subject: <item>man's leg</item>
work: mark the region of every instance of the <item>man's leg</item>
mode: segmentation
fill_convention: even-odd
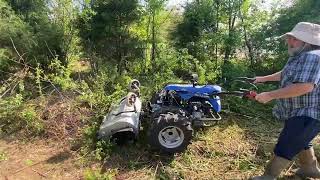
[[[278,142],[275,147],[274,151],[275,155],[285,158],[289,160],[292,160],[298,153],[306,148],[311,147],[311,142],[314,138],[320,131],[320,122],[317,120],[309,117],[303,116],[296,116],[298,117],[293,117],[288,119],[285,123],[284,129],[282,131],[279,137]]]
[[[281,171],[287,167],[292,159],[296,155],[307,146],[318,133],[320,130],[320,124],[317,120],[307,117],[294,117],[287,120],[283,129],[278,139],[278,142],[275,147],[274,152],[275,156],[268,164],[265,169],[265,172],[263,176],[254,177],[253,180],[258,180],[262,179],[269,180],[276,179],[280,175]]]
[[[317,159],[315,155],[313,147],[309,147],[311,148],[303,150],[298,154],[300,164],[300,168],[296,171],[296,175],[297,175],[303,178],[320,178],[320,169],[318,164]]]
[[[250,179],[255,180],[276,180],[276,179],[281,173],[283,169],[287,168],[287,167],[291,161],[284,158],[278,156],[274,156],[268,163],[266,167],[265,166],[265,171],[263,175],[261,176],[256,176]]]
[[[300,168],[296,171],[296,175],[297,175],[303,178],[320,178],[320,170],[317,159],[315,155],[314,149],[313,149],[311,141],[309,143],[298,155],[300,166]],[[310,124],[312,125],[316,128],[317,127],[319,127],[319,123],[314,123],[316,124]]]

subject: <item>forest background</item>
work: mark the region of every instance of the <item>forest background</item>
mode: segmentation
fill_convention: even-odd
[[[272,104],[264,105],[231,97],[223,100],[225,122],[209,131],[198,132],[190,150],[168,162],[166,158],[155,156],[149,153],[143,142],[127,147],[128,152],[107,142],[96,141],[95,135],[101,122],[101,117],[107,113],[111,105],[127,93],[127,84],[133,79],[138,79],[142,85],[141,92],[143,101],[148,100],[154,92],[158,91],[168,82],[188,82],[188,78],[191,73],[198,73],[200,84],[217,84],[229,89],[241,87],[228,84],[233,78],[243,76],[252,77],[269,74],[281,70],[288,58],[286,45],[279,36],[291,30],[297,22],[305,21],[320,24],[320,0],[199,0],[189,1],[176,6],[170,6],[166,0],[0,0],[0,133],[2,138],[22,142],[32,142],[41,139],[57,142],[73,149],[77,157],[83,157],[76,168],[85,169],[79,175],[88,179],[104,179],[121,177],[134,179],[138,177],[168,179],[178,178],[219,177],[229,178],[234,177],[244,178],[261,171],[272,150],[281,123],[274,119],[271,114]],[[147,159],[131,159],[127,162],[123,160],[127,154],[140,154]],[[259,92],[277,88],[277,84],[263,84],[259,86]],[[110,165],[102,172],[102,165],[118,157],[120,165]],[[0,163],[9,160],[9,153],[0,149]],[[272,145],[260,146],[267,140]],[[236,148],[229,143],[238,143],[240,147]],[[93,162],[101,164],[92,169]],[[270,131],[272,135],[265,132]]]

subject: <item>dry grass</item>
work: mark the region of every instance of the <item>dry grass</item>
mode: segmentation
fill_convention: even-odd
[[[86,123],[88,119],[92,113],[91,110],[85,107],[79,107],[75,101],[70,99],[59,99],[57,100],[53,100],[53,102],[48,101],[42,113],[42,118],[44,122],[45,134],[47,138],[63,141],[67,139],[73,139],[80,138],[82,134],[82,129]]]
[[[274,121],[267,122],[257,119],[247,119],[233,115],[224,116],[225,120],[221,122],[216,126],[197,132],[194,139],[193,143],[189,146],[187,151],[181,154],[177,154],[172,157],[160,155],[153,153],[149,153],[144,147],[141,140],[137,146],[122,147],[115,150],[105,161],[102,169],[108,170],[103,172],[107,172],[111,170],[117,170],[116,178],[119,179],[248,179],[250,176],[261,173],[265,162],[271,157],[272,149],[276,141],[276,139],[281,129],[281,123]]]
[[[265,147],[263,143],[259,142],[260,138],[255,136],[256,132],[252,131],[252,128],[245,126],[243,121],[234,117],[225,117],[227,120],[215,127],[210,128],[204,132],[199,132],[195,141],[189,148],[187,152],[176,158],[174,166],[168,169],[172,171],[178,170],[181,177],[185,179],[247,179],[250,175],[258,173],[261,169],[261,161],[263,162],[268,155],[266,157],[267,152],[259,153],[261,147]],[[268,152],[269,148],[265,148]],[[266,140],[269,141],[272,143],[272,140]]]
[[[213,127],[198,131],[196,133],[192,143],[184,153],[172,155],[161,155],[155,152],[150,152],[146,146],[144,136],[139,140],[137,144],[118,147],[113,147],[111,154],[103,161],[89,161],[86,156],[81,157],[78,152],[72,152],[64,143],[60,144],[62,148],[58,148],[50,142],[57,137],[61,138],[74,137],[82,126],[81,119],[90,115],[86,110],[74,108],[73,102],[53,101],[47,104],[46,123],[56,122],[50,126],[57,136],[51,134],[50,139],[31,142],[1,141],[3,147],[7,149],[0,148],[0,156],[6,157],[0,160],[0,165],[4,171],[0,173],[7,175],[28,165],[24,162],[30,160],[34,163],[43,160],[40,164],[24,169],[13,176],[18,179],[22,176],[26,177],[29,175],[40,177],[37,179],[68,179],[74,177],[82,179],[171,179],[245,179],[261,173],[265,164],[272,155],[272,151],[282,127],[281,123],[275,120],[270,120],[248,117],[233,113],[224,114],[223,119],[220,123]],[[296,167],[294,163],[291,168],[282,175],[282,179],[289,179],[288,174],[289,176]],[[317,137],[315,145],[316,152],[320,152],[319,139]],[[68,127],[74,123],[75,127]],[[45,173],[45,178],[40,176]]]

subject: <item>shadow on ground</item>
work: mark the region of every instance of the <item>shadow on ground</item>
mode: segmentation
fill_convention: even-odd
[[[58,164],[63,162],[67,160],[72,157],[72,156],[71,152],[66,150],[67,151],[63,151],[56,154],[47,159],[46,162],[52,164]]]

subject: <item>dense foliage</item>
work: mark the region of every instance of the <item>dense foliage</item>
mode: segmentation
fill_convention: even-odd
[[[125,94],[128,82],[134,78],[141,80],[143,98],[149,98],[153,92],[158,91],[166,82],[187,82],[190,73],[198,73],[200,84],[209,83],[216,83],[220,84],[237,76],[253,76],[276,72],[281,69],[287,58],[286,46],[278,36],[290,30],[297,22],[304,21],[320,23],[320,0],[273,1],[251,0],[198,0],[190,1],[180,9],[166,6],[168,0],[85,0],[81,1],[65,0],[0,0],[0,133],[13,133],[23,128],[31,135],[47,134],[53,129],[46,129],[48,122],[54,122],[49,118],[63,119],[67,128],[69,123],[79,123],[79,128],[86,138],[88,147],[94,143],[94,136],[101,119],[113,102]],[[237,112],[244,107],[236,100],[226,101],[233,104],[231,111]],[[263,85],[260,90],[276,88],[274,85]],[[59,111],[68,99],[67,110]],[[53,104],[58,110],[51,109],[48,117],[48,107]],[[89,121],[78,114],[85,114],[90,117]],[[251,106],[257,107],[256,111],[262,111],[252,101]],[[71,116],[80,118],[70,122]],[[254,108],[247,111],[254,113]],[[269,112],[270,108],[263,108]],[[225,87],[231,87],[224,83]]]

